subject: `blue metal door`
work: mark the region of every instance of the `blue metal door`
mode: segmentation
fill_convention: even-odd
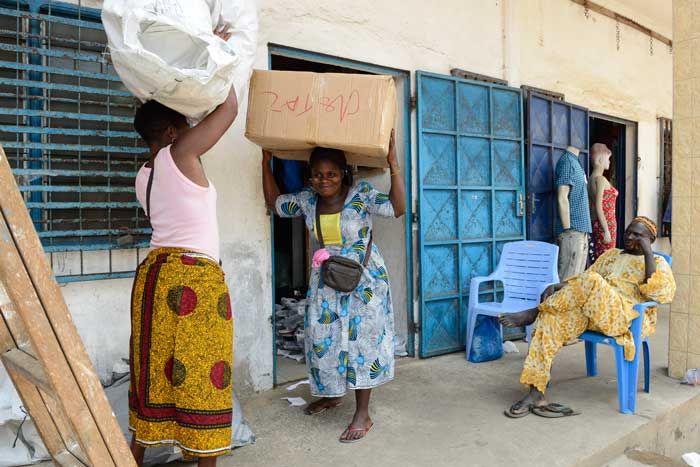
[[[487,275],[493,270],[505,242],[524,239],[525,235],[522,101],[521,90],[419,71],[416,75],[417,91],[419,194],[419,242],[421,318],[420,357],[427,357],[460,350],[465,346],[466,315],[470,280],[474,276]],[[484,293],[493,296],[494,292],[485,289]]]
[[[557,216],[554,182],[554,168],[567,146],[573,146],[581,150],[579,160],[586,173],[589,173],[588,165],[589,117],[587,109],[529,91],[527,98],[527,165],[528,215],[528,239],[549,242],[555,241],[555,227]]]

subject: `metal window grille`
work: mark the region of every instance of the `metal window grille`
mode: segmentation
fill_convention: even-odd
[[[672,185],[672,120],[667,118],[659,118],[660,138],[660,181],[659,204],[659,214],[658,225],[661,226],[661,235],[666,236],[670,236],[671,232],[671,222],[664,222],[664,216],[668,205],[671,201]]]
[[[139,248],[146,247],[150,232],[150,226],[135,197],[133,185],[135,174],[148,155],[131,126],[136,101],[121,83],[106,54],[106,38],[98,9],[85,7],[80,1],[26,0],[0,0],[0,143],[4,148],[46,251],[50,256],[58,279],[63,282],[129,276],[139,261]]]

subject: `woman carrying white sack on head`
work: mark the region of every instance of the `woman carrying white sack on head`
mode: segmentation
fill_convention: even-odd
[[[143,102],[155,100],[187,117],[190,124],[195,124],[225,101],[233,85],[239,102],[243,102],[244,96],[250,77],[257,47],[257,10],[255,0],[104,0],[102,18],[109,43],[111,59],[115,69],[128,89]],[[225,41],[212,32],[228,29],[231,38]]]

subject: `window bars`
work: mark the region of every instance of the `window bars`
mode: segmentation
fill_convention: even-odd
[[[133,115],[137,102],[125,88],[113,68],[106,53],[106,37],[100,18],[100,11],[83,5],[81,1],[27,0],[0,0],[0,143],[4,148],[34,223],[59,280],[63,282],[130,276],[139,260],[139,249],[148,245],[150,226],[136,199],[133,186],[136,172],[147,158],[147,151],[132,128]]]

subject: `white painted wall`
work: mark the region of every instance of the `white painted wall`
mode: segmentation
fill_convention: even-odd
[[[615,22],[594,13],[587,20],[581,7],[566,0],[442,0],[428,4],[422,0],[349,1],[345,0],[260,0],[260,32],[256,67],[267,69],[267,43],[274,43],[407,70],[422,70],[448,74],[452,67],[508,79],[513,86],[524,84],[563,93],[569,101],[595,111],[639,122],[640,191],[639,212],[654,217],[657,209],[658,139],[657,116],[672,116],[672,54],[657,41],[650,56],[648,37],[621,24],[621,50],[616,50]],[[272,372],[270,226],[261,191],[259,149],[243,137],[245,100],[237,123],[205,159],[205,166],[219,193],[219,216],[224,266],[232,292],[235,321],[235,382],[240,391],[271,388]],[[126,354],[128,342],[130,280],[120,280],[67,285],[63,289],[86,346],[102,377],[109,374],[113,360]],[[395,281],[404,281],[401,251],[388,253],[390,273]],[[412,149],[415,156],[415,126]]]

